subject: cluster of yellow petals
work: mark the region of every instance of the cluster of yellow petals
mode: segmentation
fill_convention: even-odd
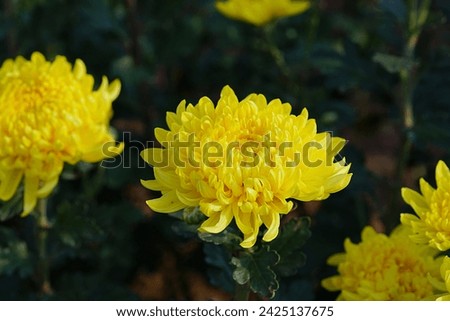
[[[411,239],[415,242],[421,244],[427,244],[441,251],[445,251],[450,249],[450,172],[448,167],[443,161],[439,161],[436,167],[436,178],[437,188],[435,189],[428,184],[422,177],[420,180],[420,186],[421,194],[408,188],[402,188],[402,194],[404,201],[414,209],[416,215],[410,214],[401,214],[401,220],[402,224],[412,227]]]
[[[227,17],[233,19],[239,20],[258,26],[264,25],[275,19],[299,14],[309,9],[310,5],[310,0],[227,0],[225,1],[217,1],[216,6],[217,10]]]
[[[92,76],[86,73],[86,67],[80,59],[75,62],[74,67],[62,56],[57,56],[53,62],[48,62],[42,54],[34,52],[29,61],[20,56],[15,59],[6,60],[0,68],[0,200],[7,201],[14,195],[22,180],[24,187],[24,204],[23,215],[30,213],[36,205],[37,199],[47,197],[57,184],[64,163],[74,164],[80,161],[96,162],[121,152],[122,145],[114,146],[105,152],[104,145],[115,141],[109,130],[109,121],[112,115],[111,103],[119,95],[121,83],[117,80],[109,84],[105,76],[98,90],[93,90],[94,80]]]
[[[146,202],[156,212],[169,213],[186,208],[198,206],[207,217],[199,229],[204,232],[220,233],[234,220],[244,236],[241,247],[252,247],[256,242],[260,226],[264,224],[267,229],[262,240],[269,242],[279,234],[280,214],[288,214],[294,205],[290,199],[305,201],[326,199],[331,193],[340,191],[348,185],[351,177],[348,172],[350,165],[345,164],[345,159],[335,162],[335,157],[345,144],[345,140],[338,137],[331,137],[329,133],[317,133],[315,119],[308,119],[308,113],[305,108],[299,116],[291,115],[291,105],[276,99],[268,102],[262,94],[251,94],[240,102],[230,87],[225,86],[216,107],[208,97],[202,97],[195,106],[182,101],[175,112],[167,113],[168,130],[156,128],[155,137],[165,148],[149,148],[140,153],[145,160],[154,167],[155,180],[141,181],[146,188],[162,192],[162,197]],[[177,143],[190,141],[199,144],[194,148],[173,148]]]
[[[409,239],[410,228],[400,225],[389,236],[377,232],[370,226],[364,228],[362,232],[362,239],[360,243],[354,244],[347,238],[344,243],[345,253],[339,253],[331,256],[328,260],[328,264],[337,266],[339,274],[322,280],[322,286],[329,291],[341,291],[337,300],[377,300],[384,301],[397,300],[426,300],[433,299],[436,291],[429,279],[439,277],[442,258],[435,258],[437,250],[425,245],[417,245]]]

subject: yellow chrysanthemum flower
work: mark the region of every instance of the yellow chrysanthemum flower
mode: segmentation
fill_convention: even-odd
[[[439,161],[436,167],[436,177],[437,189],[432,188],[422,177],[420,180],[420,188],[422,195],[408,188],[402,188],[402,196],[405,202],[411,206],[417,215],[409,214],[401,214],[401,223],[412,227],[412,232],[411,238],[415,242],[421,244],[427,244],[442,251],[450,250],[450,172],[448,167],[443,161]]]
[[[333,255],[328,259],[327,263],[337,267],[339,275],[333,276],[322,280],[322,286],[329,291],[341,291],[337,300],[377,300],[381,301],[394,300],[423,300],[432,298],[435,291],[428,279],[429,276],[438,277],[442,258],[434,259],[438,251],[428,246],[414,244],[408,236],[410,232],[409,228],[401,225],[388,236],[377,232],[370,226],[365,227],[362,232],[362,241],[358,244],[354,244],[347,238],[344,243],[345,253],[340,253]]]
[[[441,278],[440,280],[436,280],[435,278],[430,278],[430,280],[434,286],[443,292],[445,292],[438,296],[436,300],[439,301],[450,301],[450,257],[446,256],[443,260],[440,270]]]
[[[217,10],[229,18],[239,20],[258,26],[264,25],[275,19],[299,14],[310,8],[310,1],[306,0],[228,0],[226,1],[217,1],[216,6]]]
[[[109,84],[105,76],[98,90],[93,90],[94,80],[92,76],[86,73],[85,65],[81,60],[77,60],[73,69],[64,56],[57,56],[53,62],[46,61],[42,54],[35,52],[29,61],[22,57],[6,60],[0,69],[0,200],[7,201],[14,195],[23,177],[24,187],[24,206],[22,216],[30,213],[36,205],[37,198],[46,198],[57,184],[64,163],[74,164],[80,161],[96,162],[121,152],[122,145],[108,149],[105,156],[104,143],[115,142],[109,131],[109,121],[112,115],[111,104],[120,92],[120,82],[117,80]]]
[[[299,116],[291,115],[291,106],[276,99],[268,103],[262,94],[251,94],[240,102],[230,87],[226,86],[222,91],[217,106],[205,96],[194,106],[183,101],[179,104],[176,113],[169,112],[167,116],[168,130],[156,128],[155,137],[165,148],[152,148],[144,150],[141,155],[154,168],[155,180],[143,181],[144,187],[162,192],[162,197],[146,202],[154,211],[166,213],[174,212],[189,207],[198,207],[208,218],[200,227],[201,232],[220,233],[234,220],[244,235],[243,247],[251,247],[255,244],[260,226],[264,224],[268,229],[263,237],[263,241],[272,241],[278,234],[281,214],[287,214],[294,207],[291,198],[303,201],[320,200],[327,198],[330,194],[341,190],[349,184],[351,176],[348,172],[350,166],[345,164],[345,159],[335,163],[334,158],[346,143],[343,138],[331,137],[329,133],[317,133],[315,120],[309,118],[305,108]]]

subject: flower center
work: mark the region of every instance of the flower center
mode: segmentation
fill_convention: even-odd
[[[21,70],[21,76],[11,75],[4,80],[1,103],[3,116],[0,120],[0,145],[8,147],[0,150],[0,160],[5,168],[36,168],[36,173],[49,172],[51,168],[60,168],[60,164],[56,167],[55,162],[60,163],[57,159],[70,159],[77,153],[72,140],[75,131],[82,124],[81,117],[83,112],[79,107],[78,87],[70,76],[61,76],[55,75],[45,68],[35,70],[30,68],[30,70]]]

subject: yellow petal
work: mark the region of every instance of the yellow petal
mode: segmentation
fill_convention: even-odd
[[[444,292],[448,291],[447,290],[445,285],[444,282],[441,281],[432,276],[428,275],[428,280],[433,287],[438,290]]]
[[[149,164],[156,168],[157,167],[169,167],[168,149],[154,148],[150,148],[143,150],[140,154],[140,156]]]
[[[115,100],[119,95],[121,90],[121,82],[117,79],[116,79],[109,85],[108,90],[109,97],[111,100]]]
[[[239,212],[234,214],[237,226],[238,226],[239,230],[245,234],[251,234],[253,231],[253,224],[251,223],[251,219],[252,213],[243,213],[239,210],[237,211]]]
[[[436,181],[438,188],[444,188],[449,189],[450,187],[450,171],[446,164],[441,160],[437,163],[436,170]]]
[[[370,226],[365,226],[361,234],[362,241],[368,241],[373,238],[377,235],[377,232]]]
[[[427,203],[430,203],[431,201],[432,196],[435,191],[435,189],[428,184],[422,177],[420,180],[420,188],[421,192]]]
[[[344,253],[338,253],[331,256],[327,259],[327,264],[333,266],[338,266],[338,265],[346,260],[346,254]]]
[[[74,66],[73,71],[75,78],[80,79],[86,75],[86,67],[83,61],[79,59],[78,58],[75,62]]]
[[[259,230],[259,226],[260,226],[262,222],[259,217],[253,214],[252,216],[250,213],[250,224],[252,225],[251,229],[248,233],[244,233],[244,239],[240,244],[242,247],[247,248],[251,248],[256,242]]]
[[[216,190],[213,189],[210,185],[205,182],[201,180],[201,181],[198,182],[197,188],[200,193],[203,197],[203,198],[210,199],[214,199],[216,196]]]
[[[37,195],[39,184],[39,179],[37,176],[33,176],[25,174],[24,193],[24,206],[23,211],[20,216],[25,216],[29,214],[35,208],[37,201]]]
[[[164,188],[163,187],[157,180],[141,180],[141,183],[145,188],[156,191],[160,191]]]
[[[38,52],[33,52],[31,56],[31,61],[37,63],[41,63],[41,64],[46,62],[45,58],[42,53]]]
[[[180,128],[180,121],[181,123],[180,117],[176,116],[178,115],[172,112],[167,112],[166,117],[166,122],[170,130],[175,132],[176,131]]]
[[[200,209],[202,213],[209,217],[223,210],[224,206],[217,201],[206,201],[202,200],[201,202],[200,200]]]
[[[428,205],[425,200],[425,199],[422,195],[411,189],[407,188],[402,188],[401,191],[402,196],[405,202],[410,205],[418,216],[422,216],[422,214],[428,210]]]
[[[415,215],[406,213],[401,213],[400,215],[400,219],[401,223],[406,225],[408,226],[412,226],[412,222],[421,222],[419,218]]]
[[[161,143],[163,146],[168,147],[168,134],[171,132],[161,128],[156,127],[154,131],[155,137],[159,143]]]
[[[340,276],[333,276],[322,280],[321,283],[322,287],[329,291],[337,291],[341,290],[341,286],[342,280]]]
[[[251,248],[256,243],[258,232],[258,230],[253,230],[252,233],[246,234],[244,234],[244,240],[239,244],[244,248]]]
[[[180,179],[178,175],[176,174],[174,170],[163,168],[154,168],[154,173],[155,179],[159,182],[164,186],[170,188],[168,189],[174,190],[179,187],[180,183]]]
[[[94,163],[98,162],[106,158],[110,158],[114,157],[118,155],[122,152],[124,147],[124,143],[120,143],[116,146],[114,142],[105,142],[105,143],[102,147],[96,146],[90,150],[88,150],[84,152],[81,160],[85,162]]]
[[[181,202],[178,198],[175,191],[170,191],[170,192],[163,194],[160,198],[149,200],[146,202],[147,204],[153,211],[161,213],[173,213],[180,210],[187,207],[186,206],[186,205]]]
[[[37,192],[37,197],[40,198],[47,198],[49,195],[53,190],[57,184],[59,179],[59,176],[57,176],[47,181],[45,181],[43,186],[41,186]]]
[[[267,215],[261,216],[261,218],[263,222],[268,229],[266,233],[264,234],[263,239],[264,241],[269,242],[276,238],[278,234],[280,222],[280,214],[278,213],[272,213]]]
[[[21,180],[23,175],[23,171],[21,170],[12,170],[5,173],[5,177],[0,182],[0,199],[4,201],[8,200],[14,195]]]
[[[199,230],[203,232],[214,233],[219,233],[223,231],[230,223],[233,217],[232,211],[231,210],[229,205],[228,207],[224,208],[222,212],[216,213],[211,216],[205,221],[201,225]]]
[[[176,192],[178,199],[184,204],[188,206],[194,207],[198,206],[201,199],[201,197],[195,190],[193,191],[182,191],[178,189],[177,188]]]
[[[186,110],[186,100],[182,100],[178,105],[176,109],[176,114],[179,116],[181,116],[184,111]]]
[[[450,294],[446,295],[440,297],[435,301],[450,301]]]

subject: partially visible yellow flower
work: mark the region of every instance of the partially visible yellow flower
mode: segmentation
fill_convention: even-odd
[[[439,271],[442,258],[438,259],[434,258],[438,251],[426,245],[418,245],[412,242],[409,237],[410,229],[400,224],[389,236],[377,232],[370,226],[365,227],[362,232],[362,241],[356,245],[347,238],[344,243],[345,253],[333,254],[328,260],[328,264],[337,266],[339,274],[322,280],[322,286],[329,291],[341,291],[337,300],[377,300],[381,301],[394,300],[421,300],[433,298],[435,291],[427,276],[435,277],[439,276]]]
[[[7,201],[14,195],[21,181],[24,185],[24,206],[22,215],[29,214],[34,208],[38,198],[46,198],[57,184],[64,163],[74,164],[80,161],[95,162],[122,152],[123,145],[113,145],[114,139],[109,131],[109,121],[112,115],[111,103],[119,95],[121,83],[117,80],[109,84],[105,76],[98,90],[93,90],[94,80],[92,76],[86,73],[86,67],[80,59],[76,61],[74,67],[62,56],[57,56],[53,62],[48,62],[42,54],[35,52],[29,61],[19,55],[15,60],[7,59],[0,69],[0,200]],[[108,150],[103,150],[106,143],[113,144]]]
[[[430,278],[430,280],[437,288],[445,293],[441,294],[437,297],[437,301],[450,301],[450,257],[446,256],[445,258],[444,256],[443,262],[440,269],[441,278],[438,282],[435,278]]]
[[[439,161],[436,167],[436,178],[437,188],[435,189],[428,184],[422,177],[420,180],[420,186],[421,194],[408,188],[402,188],[402,196],[405,202],[413,208],[416,214],[401,214],[401,220],[402,224],[412,227],[412,233],[411,237],[414,242],[421,244],[427,244],[441,251],[445,251],[450,249],[450,170],[443,161]]]
[[[228,0],[226,1],[216,1],[216,7],[218,11],[229,18],[239,20],[258,26],[262,26],[275,19],[299,14],[310,8],[310,0]]]
[[[204,97],[194,106],[183,101],[179,104],[176,113],[169,112],[166,119],[170,130],[156,128],[155,135],[164,148],[152,148],[144,150],[141,155],[154,169],[155,180],[141,181],[146,188],[162,192],[162,197],[147,201],[148,206],[157,212],[170,213],[189,207],[198,207],[207,217],[199,229],[204,232],[220,233],[234,220],[244,235],[241,247],[252,247],[256,242],[260,226],[264,224],[267,229],[262,240],[269,242],[279,234],[280,214],[288,214],[294,205],[290,198],[303,201],[322,200],[346,187],[350,180],[349,168],[344,159],[335,162],[335,157],[345,145],[345,140],[326,133],[317,133],[315,119],[308,119],[308,112],[305,108],[299,116],[291,115],[291,106],[276,99],[268,102],[262,94],[251,94],[240,102],[232,89],[226,85],[216,106],[209,98]]]

